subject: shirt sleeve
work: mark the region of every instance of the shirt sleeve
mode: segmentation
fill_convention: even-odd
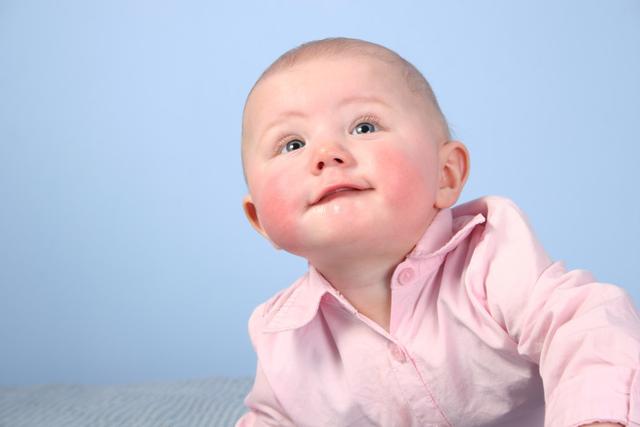
[[[630,426],[640,426],[640,318],[629,296],[620,287],[596,282],[589,272],[581,270],[567,271],[561,263],[552,263],[536,239],[523,214],[511,202],[489,213],[483,237],[476,248],[475,263],[470,268],[478,294],[483,296],[486,310],[514,341],[520,354],[538,365],[543,380],[546,406],[545,427],[572,427],[595,422],[615,422]]]
[[[245,399],[245,404],[250,410],[240,418],[236,424],[236,427],[291,426],[294,424],[284,415],[284,412],[277,400],[265,376],[259,363],[258,364],[255,381],[252,389]]]
[[[258,360],[255,379],[253,386],[249,393],[246,397],[244,402],[249,411],[242,416],[237,422],[235,427],[241,427],[294,426],[285,414],[285,412],[278,401],[266,376],[260,363],[258,353]],[[258,341],[262,328],[261,314],[264,309],[264,305],[260,305],[253,313],[249,321],[249,332],[254,349],[257,351],[259,347]]]

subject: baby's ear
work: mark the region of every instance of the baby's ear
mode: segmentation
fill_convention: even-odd
[[[436,200],[436,207],[441,209],[453,206],[457,200],[463,188],[469,174],[469,154],[464,144],[458,141],[448,141],[441,146],[439,151],[440,169],[439,185]]]
[[[254,204],[250,195],[246,195],[243,199],[243,209],[246,216],[253,228],[270,242],[276,249],[280,249],[269,237],[263,227],[259,219],[258,213],[255,204]]]

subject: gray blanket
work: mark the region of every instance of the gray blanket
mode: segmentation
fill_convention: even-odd
[[[48,385],[0,388],[0,427],[33,427],[38,426],[55,427],[106,426],[167,427],[182,426],[187,427],[210,426],[231,427],[245,410],[242,403],[252,384],[252,379],[209,378],[209,379],[152,384],[104,386],[64,385]]]

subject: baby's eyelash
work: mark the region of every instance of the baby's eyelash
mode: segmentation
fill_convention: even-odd
[[[301,138],[297,137],[294,135],[289,135],[290,134],[278,138],[274,148],[274,155],[279,155],[282,151],[282,150],[290,141],[297,140],[295,139],[301,140]]]
[[[274,156],[281,154],[284,147],[290,142],[294,140],[298,140],[303,141],[303,139],[298,136],[294,134],[287,134],[276,139],[273,151]],[[359,124],[364,123],[369,123],[374,125],[378,129],[382,128],[379,118],[375,115],[371,114],[364,114],[366,115],[359,116],[352,124],[349,131],[350,131]]]
[[[361,123],[365,122],[370,123],[376,126],[377,127],[381,127],[380,122],[380,121],[377,116],[371,114],[367,114],[367,115],[360,116],[357,120],[354,121],[351,127],[352,128]]]

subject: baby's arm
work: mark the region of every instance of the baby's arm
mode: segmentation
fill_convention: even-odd
[[[561,263],[552,263],[534,236],[522,214],[513,204],[501,202],[490,208],[486,228],[469,264],[465,280],[473,295],[480,295],[479,304],[513,339],[520,355],[538,364],[544,385],[547,418],[545,424],[551,426],[574,427],[596,422],[640,426],[640,318],[627,294],[619,287],[596,282],[587,271],[566,271]]]
[[[258,361],[256,374],[253,386],[245,400],[245,404],[250,410],[237,421],[235,427],[262,427],[273,426],[294,427],[293,423],[289,420],[275,395],[271,386],[263,370],[259,360]],[[262,333],[262,315],[265,305],[263,304],[254,310],[249,321],[249,332],[253,346],[257,351],[259,338]]]
[[[249,407],[250,411],[244,415],[237,423],[235,427],[244,427],[289,426],[293,427],[291,421],[283,415],[283,411],[274,395],[272,390],[258,363],[255,381],[252,390],[245,400],[245,404]]]

